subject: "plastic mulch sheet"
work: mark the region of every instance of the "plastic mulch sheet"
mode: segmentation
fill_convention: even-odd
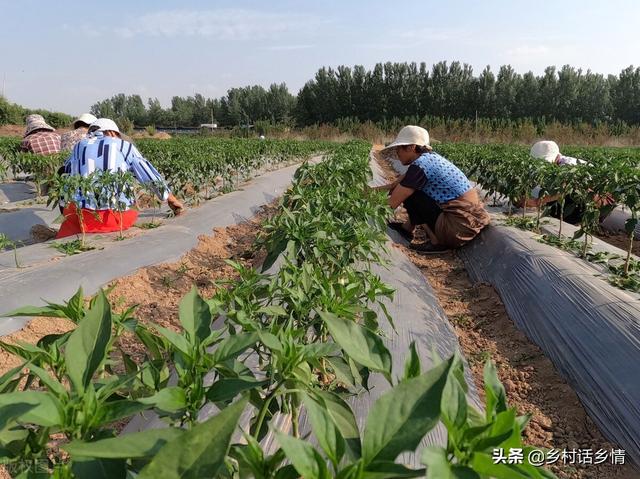
[[[460,252],[473,280],[487,282],[494,286],[502,298],[509,316],[526,335],[541,348],[575,391],[591,417],[609,439],[621,446],[636,464],[640,464],[640,376],[637,369],[640,364],[640,302],[633,296],[608,284],[605,277],[596,275],[591,267],[569,254],[549,246],[536,242],[528,233],[506,227],[490,226]]]
[[[431,356],[432,351],[436,351],[441,358],[446,358],[459,351],[459,346],[457,337],[438,301],[435,292],[424,278],[421,271],[404,255],[388,242],[387,247],[389,252],[386,265],[376,265],[373,269],[386,284],[396,289],[393,301],[387,301],[386,306],[395,323],[395,331],[381,313],[380,323],[385,343],[392,356],[392,376],[394,380],[403,375],[404,365],[407,358],[411,342],[415,341],[424,372],[434,366]],[[390,386],[381,374],[372,373],[369,379],[370,392],[365,392],[347,399],[354,411],[361,433],[367,420],[367,414],[375,400],[389,390]],[[125,433],[166,426],[156,415],[148,414],[136,416],[125,428]],[[424,446],[433,444],[446,445],[447,435],[443,425],[439,425],[424,438],[422,445],[418,449],[418,454]],[[466,367],[465,374],[469,386],[468,399],[476,408],[480,405],[470,370]],[[287,431],[290,427],[290,417],[286,415],[279,415],[272,420],[272,425],[277,429]],[[404,463],[420,467],[420,456],[412,453],[403,455],[399,460]],[[204,420],[218,412],[217,408],[212,404],[208,404],[200,412],[199,420]],[[303,437],[310,429],[303,409],[300,414],[300,432]],[[263,447],[272,451],[277,447],[274,437],[270,432],[263,442]],[[383,183],[380,171],[373,162],[374,176],[373,185]],[[240,424],[247,425],[250,415],[246,413]],[[277,267],[277,262],[270,272],[273,273]],[[222,327],[218,321],[213,327]]]

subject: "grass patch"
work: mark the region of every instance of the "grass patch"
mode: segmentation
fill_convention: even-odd
[[[88,245],[87,244],[83,245],[81,239],[77,239],[69,242],[52,242],[51,246],[60,252],[69,255],[73,255],[92,250],[96,250],[96,247]]]
[[[163,224],[159,222],[145,222],[143,223],[135,224],[135,226],[141,229],[153,229],[157,228]]]

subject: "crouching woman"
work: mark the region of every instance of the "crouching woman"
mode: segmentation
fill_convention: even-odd
[[[380,187],[390,191],[389,204],[393,210],[402,204],[407,211],[409,219],[403,223],[389,223],[389,227],[397,231],[408,241],[412,241],[415,227],[422,224],[431,240],[420,244],[411,243],[410,248],[423,253],[436,253],[461,246],[473,239],[482,229],[490,223],[490,217],[484,208],[476,189],[472,187],[467,177],[452,163],[440,155],[432,151],[427,130],[416,126],[403,127],[395,140],[383,150],[391,151],[395,150],[398,160],[409,169],[393,183]]]

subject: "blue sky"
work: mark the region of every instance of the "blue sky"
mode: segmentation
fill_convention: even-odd
[[[546,66],[567,64],[602,73],[616,73],[630,64],[640,64],[640,36],[637,31],[640,14],[640,2],[631,0],[501,1],[336,1],[181,1],[150,0],[97,2],[26,0],[0,0],[0,82],[4,80],[6,97],[13,101],[29,107],[40,107],[78,114],[95,102],[120,92],[156,97],[167,106],[172,95],[222,96],[229,87],[286,82],[293,94],[322,66],[363,64],[368,68],[381,61],[425,61],[428,65],[441,60],[457,60],[471,64],[477,74],[488,63],[495,72],[501,64],[510,64],[520,72],[541,73]]]

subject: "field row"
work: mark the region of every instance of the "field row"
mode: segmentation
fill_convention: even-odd
[[[138,140],[136,145],[144,156],[151,162],[167,181],[169,186],[176,196],[195,202],[208,198],[218,192],[228,191],[245,179],[260,170],[295,160],[302,160],[314,154],[331,149],[331,144],[326,142],[281,140],[215,139],[172,139],[163,141],[153,140]],[[36,183],[39,187],[50,182],[58,169],[69,156],[69,152],[48,156],[42,156],[19,152],[20,140],[16,138],[0,138],[0,155],[6,160],[0,164],[0,182],[10,170],[14,175],[21,174],[33,175]]]
[[[268,251],[262,272],[234,264],[240,279],[222,286],[212,298],[202,298],[195,288],[182,299],[179,308],[180,331],[137,321],[135,308],[116,315],[103,292],[86,304],[80,291],[65,304],[23,309],[10,315],[66,317],[78,325],[71,332],[43,338],[37,345],[0,345],[25,362],[0,378],[0,408],[3,420],[0,431],[0,458],[16,470],[42,460],[57,477],[133,477],[305,478],[432,477],[512,477],[549,478],[553,475],[527,464],[494,464],[491,458],[493,447],[522,447],[521,434],[528,420],[506,405],[505,392],[491,363],[485,365],[486,411],[479,412],[467,403],[462,361],[458,356],[442,360],[430,371],[424,372],[414,345],[410,348],[402,377],[392,377],[391,355],[380,333],[382,320],[402,329],[402,318],[389,318],[383,303],[394,293],[369,267],[381,263],[388,213],[384,193],[368,190],[368,144],[355,143],[339,146],[323,163],[300,167],[275,216],[265,222],[256,245]],[[348,399],[367,392],[369,376],[381,373],[390,387],[371,407],[361,431]],[[398,458],[403,451],[416,451],[423,437],[441,421],[448,430],[448,444],[419,451],[429,470],[409,468]],[[153,411],[165,420],[169,427],[117,436],[117,424],[143,411]],[[143,361],[136,362],[118,347],[119,336],[134,333],[145,352]],[[291,418],[291,430],[273,431],[274,419],[281,414]],[[274,434],[278,448],[267,450],[263,438]],[[214,417],[201,417],[204,405],[214,406]],[[310,432],[316,438],[314,443],[302,439]],[[222,327],[212,330],[216,319],[222,318]],[[308,419],[311,431],[306,431],[302,413]],[[238,427],[244,439],[237,441]]]

